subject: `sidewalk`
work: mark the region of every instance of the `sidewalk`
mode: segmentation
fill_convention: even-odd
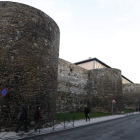
[[[54,128],[48,127],[50,128],[45,128],[41,129],[40,134],[39,131],[38,132],[34,132],[34,130],[30,130],[30,132],[29,133],[25,133],[21,132],[20,133],[10,132],[1,132],[0,135],[0,140],[2,139],[5,140],[17,140],[29,137],[37,136],[40,135],[50,133],[61,131],[74,128],[82,126],[86,125],[93,124],[106,121],[120,118],[130,116],[128,115],[132,115],[139,114],[139,112],[135,112],[133,113],[129,113],[122,115],[116,115],[101,117],[95,118],[91,118],[89,122],[88,120],[87,122],[84,120],[78,120],[74,121],[74,127],[73,127],[72,123],[68,123],[65,128],[64,130],[64,126],[63,126],[60,124],[56,126],[54,130],[52,129]]]

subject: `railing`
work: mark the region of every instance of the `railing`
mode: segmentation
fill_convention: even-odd
[[[38,134],[42,133],[42,134],[55,131],[57,128],[57,130],[59,129],[63,130],[61,129],[66,129],[66,127],[72,128],[74,127],[74,123],[75,117],[54,117],[56,118],[52,118],[49,123],[51,124],[50,127],[46,127],[48,128],[43,130],[41,126],[42,126],[42,122],[40,119],[39,124],[40,127],[39,127],[37,132],[30,133],[33,135],[36,135],[36,133],[40,133]],[[23,124],[19,130],[19,132],[16,136],[22,137],[26,136],[24,134],[24,126]],[[2,139],[9,131],[7,132],[2,132],[4,133],[0,135],[0,139]],[[11,137],[11,138],[15,138],[13,137],[15,136]]]
[[[74,127],[74,121],[75,117],[66,117],[68,118],[64,117],[62,118],[58,117],[60,118],[53,118],[53,128],[52,126],[53,130],[59,125],[60,125],[65,129],[68,124],[69,124],[73,125],[71,126]]]
[[[67,126],[68,128],[68,124],[70,129],[71,126],[73,129],[74,125],[74,121],[75,117],[56,117],[58,118],[54,118],[50,120],[52,122],[48,122],[52,124],[52,126],[47,128],[49,129],[48,130],[44,130],[41,128],[38,129],[38,133],[40,134],[42,130],[43,132],[42,131],[43,135],[45,131],[46,133],[48,133],[46,132],[51,130],[48,128],[52,128],[54,132],[54,130],[55,130],[58,125],[59,127],[58,129],[63,129],[61,128],[63,127],[65,130]],[[20,130],[21,130],[21,133],[19,133],[19,136],[22,137],[24,136],[24,131],[22,130],[24,130],[22,126]],[[41,126],[41,120],[39,123],[39,126]],[[59,126],[63,126],[61,127]]]

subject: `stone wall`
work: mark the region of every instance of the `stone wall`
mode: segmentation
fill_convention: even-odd
[[[83,111],[83,107],[86,103],[85,96],[87,96],[86,83],[87,85],[88,75],[88,71],[85,69],[77,66],[62,59],[59,59],[58,72],[58,81],[57,98],[57,104],[56,102],[57,108],[57,112],[68,112]]]
[[[59,28],[53,20],[47,15],[39,10],[29,6],[22,4],[10,2],[0,2],[0,89],[7,88],[8,90],[8,94],[5,98],[0,97],[1,103],[3,107],[2,121],[2,126],[8,127],[12,127],[16,125],[17,117],[19,112],[21,112],[21,106],[25,104],[29,105],[28,120],[33,119],[33,111],[38,104],[41,108],[42,116],[45,124],[51,117],[55,115],[56,109],[56,104],[57,72],[58,64],[59,42],[59,37],[60,35]]]
[[[107,112],[111,112],[112,110],[112,99],[115,99],[117,103],[115,105],[114,110],[116,113],[120,113],[124,110],[123,106],[122,89],[121,72],[121,71],[117,69],[107,68],[103,68],[101,69],[90,70],[89,72],[88,87],[89,90],[88,90],[90,97],[90,104],[91,108],[97,111]]]
[[[108,68],[91,70],[89,71],[78,66],[72,64],[64,60],[60,59],[59,58],[58,75],[58,80],[57,101],[57,112],[68,112],[83,111],[84,105],[87,104],[90,108],[90,109],[94,111],[107,112],[112,112],[112,99],[115,99],[117,102],[116,106],[115,104],[115,109],[116,113],[121,113],[124,109],[123,105],[122,90],[121,71],[120,70]]]
[[[0,89],[7,88],[9,94],[5,97],[0,97],[0,114],[2,111],[1,123],[3,127],[15,127],[16,125],[18,113],[21,112],[21,105],[29,105],[28,118],[29,121],[33,119],[33,111],[38,104],[41,108],[43,123],[47,123],[54,116],[57,108],[57,112],[70,112],[83,111],[84,105],[87,104],[92,111],[112,112],[112,99],[115,99],[117,102],[115,106],[115,112],[119,113],[124,110],[123,100],[125,102],[125,107],[132,108],[140,107],[140,84],[127,84],[123,85],[123,97],[122,94],[122,90],[121,71],[116,69],[107,68],[91,70],[89,71],[59,58],[59,64],[58,66],[59,44],[59,37],[60,35],[59,28],[55,22],[47,15],[39,10],[29,6],[22,4],[10,2],[0,2],[0,51]]]
[[[135,111],[135,109],[140,107],[140,84],[134,84],[130,83],[132,84],[123,84],[122,88],[123,90],[124,104],[125,108],[128,109],[134,109]]]

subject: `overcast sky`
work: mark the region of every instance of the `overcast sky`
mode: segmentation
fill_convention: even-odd
[[[140,62],[139,64],[140,56],[140,0],[16,0],[13,2],[18,2],[26,4],[32,6],[41,10],[54,19],[58,25],[60,29],[60,46],[59,57],[63,59],[72,63],[84,60],[90,57],[95,57],[102,61],[111,67],[116,68],[121,70],[123,75],[133,82],[136,83],[140,83]]]

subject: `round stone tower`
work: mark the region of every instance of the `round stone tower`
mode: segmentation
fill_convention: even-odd
[[[112,100],[115,99],[117,103],[114,106],[114,111],[117,113],[121,113],[122,110],[123,112],[123,108],[122,91],[122,86],[121,71],[117,69],[109,68],[101,68],[103,69],[99,69],[91,70],[89,72],[89,76],[88,89],[89,103],[91,107],[91,109],[98,111],[105,112],[112,112]]]
[[[23,4],[11,2],[2,1],[0,4],[0,89],[6,88],[8,90],[8,94],[4,97],[0,97],[0,103],[1,107],[0,110],[0,114],[2,111],[1,122],[3,127],[14,127],[16,124],[18,113],[21,112],[21,105],[29,105],[28,116],[28,121],[33,120],[33,112],[36,106],[40,106],[42,115],[43,123],[49,122],[51,118],[55,115],[56,105],[56,97],[55,97],[57,86],[57,76],[59,48],[59,41],[60,33],[59,28],[53,19],[41,11],[35,8]]]
[[[140,84],[128,83],[129,84],[124,84],[122,85],[123,91],[122,89],[123,93],[124,103],[125,109],[135,109],[133,110],[140,108]]]

